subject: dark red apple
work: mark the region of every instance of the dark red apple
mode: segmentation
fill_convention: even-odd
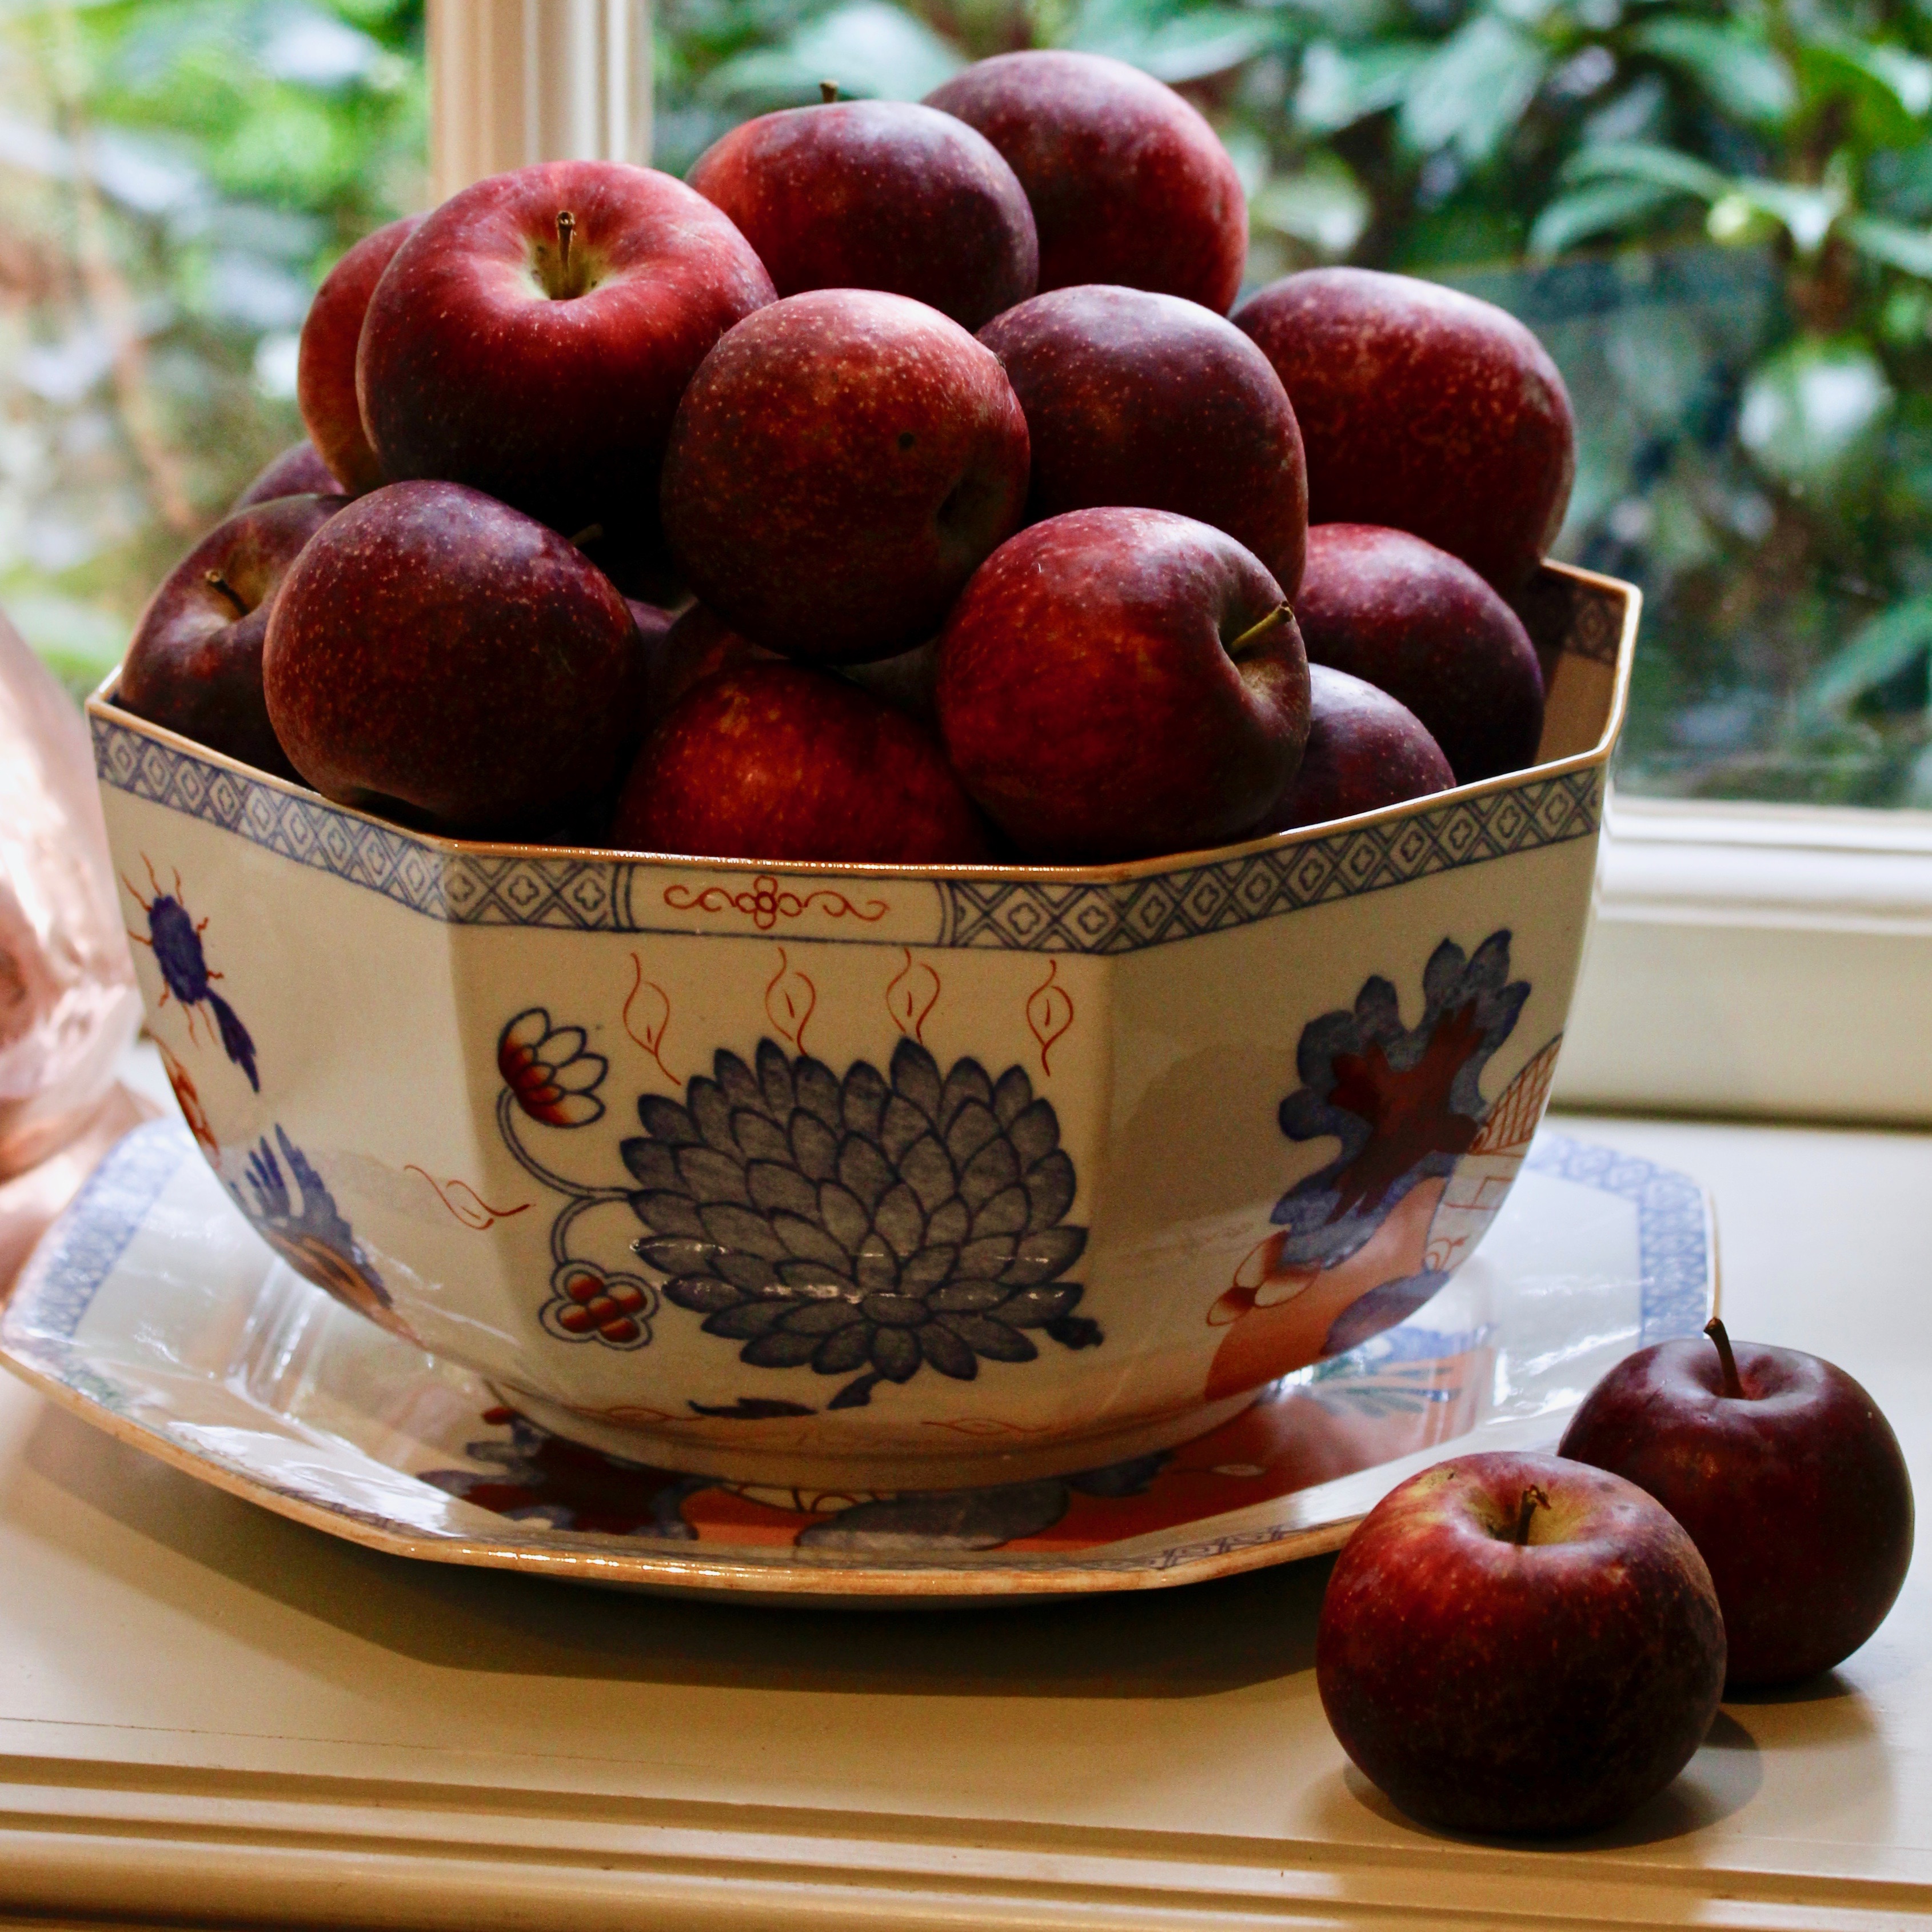
[[[1366,525],[1319,524],[1310,529],[1307,562],[1296,607],[1310,658],[1372,682],[1412,710],[1432,734],[1461,784],[1520,769],[1534,763],[1541,732],[1544,692],[1538,658],[1520,620],[1481,578],[1456,557],[1402,531]]]
[[[880,290],[922,301],[971,331],[1035,291],[1039,251],[1033,216],[1018,180],[995,148],[980,133],[952,116],[914,103],[867,99],[780,111],[743,123],[712,144],[686,173],[688,184],[728,214],[759,254],[780,297],[833,286]]]
[[[938,730],[936,695],[939,640],[936,638],[920,646],[892,658],[842,668],[842,675],[878,697],[936,735]]]
[[[422,218],[411,215],[388,224],[357,242],[338,261],[318,288],[301,332],[297,368],[297,400],[313,443],[349,494],[362,494],[388,480],[364,429],[356,390],[356,364],[359,339],[370,301],[385,269]]]
[[[263,694],[262,653],[271,608],[286,573],[308,542],[345,503],[340,495],[278,496],[232,515],[196,545],[154,592],[139,622],[116,686],[115,701],[124,709],[260,770],[292,778],[297,776],[271,724]]]
[[[1244,304],[1232,320],[1258,344],[1281,376],[1296,412],[1306,451],[1312,520],[1381,524],[1411,531],[1464,560],[1508,596],[1522,584],[1554,542],[1564,519],[1574,472],[1574,424],[1567,392],[1555,364],[1529,329],[1496,306],[1428,281],[1364,269],[1341,267],[1308,270],[1270,284]]]
[[[1614,1472],[1653,1496],[1687,1530],[1710,1568],[1730,1642],[1730,1682],[1740,1687],[1796,1681],[1829,1669],[1864,1643],[1885,1618],[1904,1584],[1914,1542],[1914,1506],[1909,1474],[1896,1436],[1864,1388],[1840,1369],[1810,1354],[1742,1342],[1733,1345],[1714,1318],[1708,1342],[1683,1339],[1655,1345],[1625,1358],[1592,1388],[1565,1432],[1560,1453]]]
[[[1039,234],[1039,286],[1042,291],[1084,284],[1112,284],[1172,293],[1226,314],[1239,291],[1248,240],[1246,200],[1233,164],[1206,119],[1168,86],[1124,62],[1096,54],[1032,50],[980,61],[926,96],[926,102],[978,129],[1005,158],[1027,194]]]
[[[1259,835],[1370,812],[1452,788],[1456,780],[1436,740],[1410,710],[1372,685],[1325,664],[1310,662],[1310,730],[1299,769],[1287,789],[1254,830]]]
[[[1690,1538],[1666,1510],[1636,1486],[1604,1472],[1545,1455],[1488,1452],[1443,1461],[1400,1484],[1370,1512],[1344,1548],[1328,1583],[1318,1626],[1315,1669],[1324,1708],[1342,1746],[1363,1773],[1411,1816],[1452,1829],[1526,1835],[1578,1833],[1611,1825],[1671,1782],[1702,1741],[1718,1708],[1725,1672],[1724,1628],[1708,1572]]]
[[[674,560],[701,600],[752,640],[800,659],[843,663],[885,657],[910,649],[934,633],[968,576],[1021,520],[1028,472],[1027,424],[997,358],[957,324],[926,305],[885,292],[840,289],[792,296],[736,326],[704,361],[680,404],[664,468],[662,509]]]
[[[705,606],[694,603],[679,614],[650,656],[645,709],[653,725],[663,718],[689,689],[714,673],[757,662],[777,662],[779,656],[753,644]]]
[[[230,508],[230,516],[254,505],[289,495],[342,495],[346,494],[310,442],[306,439],[284,449],[255,475]]]
[[[1128,505],[1170,510],[1221,528],[1255,553],[1292,601],[1301,578],[1307,526],[1306,479],[1296,418],[1280,380],[1256,345],[1225,320],[1190,300],[1132,288],[1098,285],[1058,289],[1010,309],[981,329],[980,339],[999,356],[1026,416],[1032,458],[1028,515],[1037,520],[1090,506]]]
[[[915,865],[983,861],[988,851],[983,826],[935,740],[890,706],[827,670],[787,663],[752,662],[717,671],[692,686],[646,741],[624,787],[609,838],[618,849],[794,862],[871,862]]]
[[[1309,683],[1301,640],[1278,584],[1249,550],[1211,526],[1158,510],[1112,507],[1078,511],[1030,526],[1000,548],[975,576],[950,616],[940,642],[937,707],[947,752],[970,794],[1028,858],[1070,862],[1129,859],[1220,843],[1250,828],[1291,778],[1309,730]]]
[[[628,723],[623,700],[635,676],[636,627],[625,600],[581,552],[541,524],[478,491],[457,484],[419,482],[388,485],[352,502],[302,552],[274,602],[262,661],[265,696],[276,734],[302,776],[331,799],[380,812],[395,809],[448,831],[477,834],[538,830],[611,782]]]
[[[680,394],[711,346],[733,323],[773,298],[770,280],[748,244],[720,211],[671,176],[620,163],[586,160],[545,163],[485,179],[454,196],[425,219],[394,256],[369,304],[357,360],[357,387],[363,421],[385,472],[393,478],[446,478],[482,489],[570,536],[598,524],[614,537],[650,519],[665,440]]]

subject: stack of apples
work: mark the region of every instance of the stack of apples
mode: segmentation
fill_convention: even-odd
[[[1162,83],[1104,57],[1036,51],[982,61],[919,104],[837,100],[754,119],[722,139],[680,180],[619,163],[550,163],[490,178],[352,248],[320,288],[302,337],[298,396],[311,440],[277,461],[154,596],[117,688],[125,708],[342,802],[439,832],[765,861],[1103,863],[1190,849],[1360,812],[1522,767],[1535,757],[1544,696],[1536,651],[1514,606],[1562,520],[1574,468],[1574,424],[1559,376],[1533,335],[1496,308],[1418,280],[1340,268],[1288,276],[1239,308],[1247,216],[1235,170],[1205,120]]]

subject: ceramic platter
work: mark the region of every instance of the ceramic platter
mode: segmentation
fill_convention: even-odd
[[[601,1584],[790,1601],[926,1605],[1176,1586],[1329,1550],[1401,1478],[1450,1452],[1552,1446],[1580,1397],[1610,1364],[1640,1345],[1697,1332],[1715,1302],[1714,1252],[1708,1198],[1683,1174],[1545,1130],[1484,1246],[1447,1287],[1397,1328],[1268,1390],[1250,1410],[1176,1450],[1060,1478],[936,1495],[852,1495],[734,1485],[612,1458],[550,1435],[513,1412],[476,1375],[427,1355],[341,1306],[280,1264],[245,1222],[178,1124],[154,1121],[122,1139],[36,1250],[0,1323],[0,1358],[54,1401],[180,1469],[316,1528],[388,1552]]]

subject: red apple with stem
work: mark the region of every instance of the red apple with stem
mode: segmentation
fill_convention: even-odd
[[[263,771],[292,778],[298,776],[272,728],[263,692],[262,655],[271,608],[287,573],[307,544],[345,504],[340,495],[278,495],[230,516],[194,548],[152,595],[139,621],[116,686],[114,701],[126,710]]]
[[[310,441],[305,439],[280,452],[254,476],[230,507],[230,516],[254,505],[286,496],[311,494],[344,496],[347,493]]]
[[[1540,662],[1520,619],[1472,568],[1420,538],[1400,530],[1366,525],[1318,524],[1310,529],[1306,569],[1295,607],[1310,658],[1376,685],[1414,713],[1435,740],[1461,784],[1520,769],[1534,763],[1541,733],[1544,694]]]
[[[572,536],[596,524],[611,536],[650,520],[665,440],[680,397],[698,364],[728,328],[773,298],[770,280],[748,244],[720,211],[670,176],[620,163],[584,160],[542,164],[483,180],[454,195],[424,219],[392,259],[369,303],[357,358],[357,388],[362,418],[385,472],[393,478],[440,478],[471,484]]]
[[[1246,254],[1247,218],[1244,194],[1232,163],[1207,120],[1171,88],[1125,62],[1096,54],[1056,50],[1012,52],[980,61],[927,95],[926,104],[960,118],[983,134],[1010,164],[1030,203],[1039,236],[1040,290],[1088,284],[1118,284],[1177,295],[1226,315],[1238,292]]]
[[[1307,482],[1295,416],[1280,379],[1256,345],[1225,319],[1178,296],[1098,284],[1059,289],[1009,309],[980,331],[980,339],[998,356],[1026,416],[1032,453],[1028,514],[1036,521],[1086,506],[1130,505],[1168,510],[1221,528],[1255,553],[1292,601],[1301,578],[1307,530]]]
[[[1642,1349],[1622,1360],[1592,1389],[1566,1431],[1560,1453],[1616,1472],[1656,1498],[1688,1531],[1709,1568],[1723,1610],[1730,1647],[1730,1682],[1739,1688],[1796,1681],[1831,1668],[1864,1643],[1890,1610],[1906,1576],[1913,1545],[1914,1509],[1910,1479],[1896,1436],[1866,1390],[1840,1369],[1808,1353],[1730,1340],[1722,1321],[1712,1318],[1704,1342],[1681,1339]]]
[[[1575,431],[1569,398],[1556,364],[1528,328],[1494,305],[1424,280],[1348,267],[1307,270],[1273,283],[1243,304],[1232,320],[1259,345],[1280,376],[1295,409],[1305,446],[1312,521],[1385,525],[1411,532],[1466,562],[1506,596],[1515,593],[1553,544],[1564,519],[1575,470]]]
[[[1492,1451],[1448,1460],[1409,1478],[1384,1497],[1352,1534],[1329,1577],[1318,1625],[1315,1669],[1324,1712],[1349,1758],[1406,1813],[1436,1826],[1490,1834],[1582,1833],[1612,1824],[1671,1782],[1701,1743],[1717,1711],[1725,1673],[1725,1630],[1708,1572],[1688,1535],[1658,1503],[1622,1478],[1550,1456]]]
[[[794,296],[759,311],[734,328],[704,360],[680,404],[662,475],[662,517],[676,565],[704,602],[752,641],[803,661],[854,662],[897,655],[932,636],[972,572],[1020,522],[1028,478],[1028,434],[1024,416],[996,357],[956,323],[924,304],[879,291],[831,290]]]
[[[1379,809],[1452,788],[1456,777],[1433,738],[1412,711],[1378,688],[1325,664],[1310,662],[1310,731],[1299,767],[1292,783],[1253,830],[1258,834],[1316,824]]]
[[[1166,512],[1112,506],[1078,511],[1030,526],[1000,548],[974,578],[949,617],[940,643],[936,707],[948,753],[974,799],[1028,857],[1069,863],[1119,860],[1216,844],[1249,828],[1291,778],[1309,730],[1309,681],[1301,640],[1278,584],[1254,556],[1221,530]]]
[[[622,792],[609,841],[620,849],[794,862],[968,863],[985,860],[989,851],[980,820],[935,739],[890,705],[827,670],[778,662],[752,662],[716,671],[690,688],[645,742]]]
[[[338,261],[317,289],[301,332],[297,368],[297,401],[315,448],[350,495],[364,494],[388,480],[364,429],[356,390],[356,362],[360,335],[371,296],[391,260],[421,220],[410,215],[392,222],[357,242]]]
[[[546,526],[476,490],[451,482],[419,482],[389,484],[352,503],[304,550],[284,583],[270,619],[263,658],[264,694],[276,733],[298,772],[328,798],[476,835],[541,831],[609,785],[634,712],[638,673],[637,627],[623,598],[580,551]]]
[[[716,141],[688,170],[688,184],[726,212],[758,252],[781,297],[828,287],[882,290],[926,302],[970,331],[1033,293],[1037,280],[1038,245],[1032,214],[1019,182],[999,153],[980,133],[952,116],[916,104],[884,100],[836,100],[817,106],[782,110],[745,122]]]

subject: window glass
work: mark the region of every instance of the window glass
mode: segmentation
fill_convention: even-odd
[[[15,2],[0,9],[0,605],[73,686],[91,684],[118,656],[148,591],[266,460],[302,434],[293,400],[296,332],[315,284],[352,241],[422,198],[426,128],[422,0],[122,0],[118,5]]]
[[[1706,796],[1931,806],[1932,365],[1932,0],[1748,0],[1732,5],[1588,0],[923,0],[904,8],[883,0],[660,0],[658,163],[680,170],[724,128],[753,112],[814,99],[822,76],[850,92],[916,98],[970,57],[1028,46],[1064,45],[1119,55],[1181,88],[1215,122],[1246,178],[1252,208],[1252,284],[1316,262],[1344,261],[1430,274],[1501,302],[1539,330],[1569,380],[1581,429],[1580,471],[1560,554],[1642,583],[1649,602],[1620,780],[1636,790]]]

